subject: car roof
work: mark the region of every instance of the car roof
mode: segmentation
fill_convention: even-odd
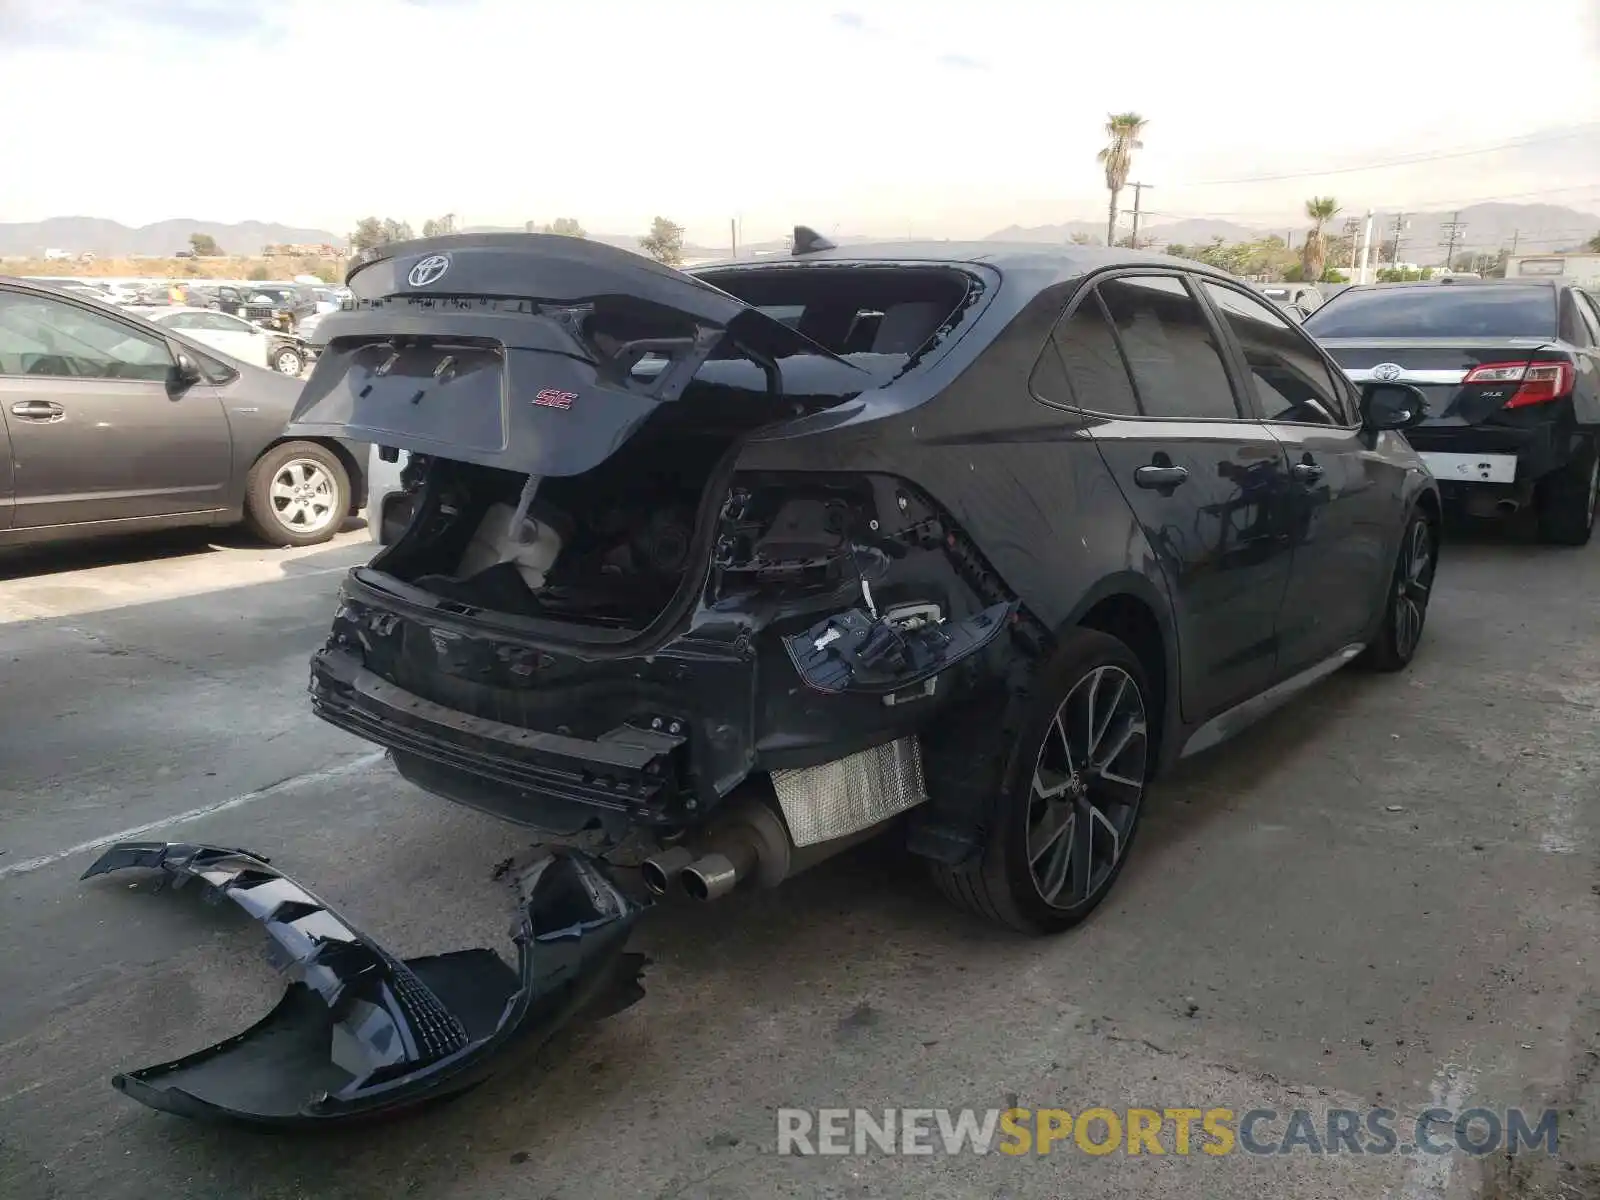
[[[916,241],[912,240],[846,244],[795,255],[772,255],[698,263],[688,273],[704,270],[770,265],[803,265],[815,262],[888,262],[994,266],[1001,270],[1025,268],[1054,267],[1064,274],[1076,275],[1110,267],[1126,265],[1149,265],[1192,270],[1227,277],[1204,264],[1161,254],[1126,249],[1068,244],[991,241]]]
[[[1554,287],[1559,285],[1560,280],[1532,277],[1490,278],[1467,278],[1456,277],[1447,279],[1433,279],[1346,285],[1342,292],[1363,292],[1412,288],[1426,288],[1434,290],[1513,286],[1536,287]]]
[[[146,310],[147,319],[155,319],[166,316],[187,313],[207,313],[215,311],[204,307],[177,305],[167,305],[165,306],[155,306]],[[216,315],[227,317],[238,320],[229,314],[217,313]]]

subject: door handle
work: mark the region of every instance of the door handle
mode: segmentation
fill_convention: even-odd
[[[14,402],[10,410],[13,415],[23,419],[37,421],[55,421],[63,418],[66,412],[61,405],[51,402],[35,400]]]
[[[1303,461],[1292,465],[1291,472],[1295,480],[1306,483],[1314,483],[1321,479],[1325,472],[1322,466],[1311,461]]]
[[[1137,486],[1148,489],[1169,491],[1186,481],[1189,473],[1185,467],[1174,465],[1146,465],[1135,469],[1134,478]]]

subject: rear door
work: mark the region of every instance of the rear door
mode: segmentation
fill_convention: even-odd
[[[231,436],[216,390],[204,383],[176,389],[169,382],[174,361],[167,342],[146,328],[123,322],[110,313],[62,299],[0,288],[0,398],[10,436],[16,528],[31,528],[212,510],[224,506],[231,469]]]
[[[1299,329],[1241,288],[1207,279],[1201,286],[1233,340],[1254,409],[1286,449],[1289,465],[1294,551],[1289,582],[1276,623],[1279,646],[1279,674],[1285,676],[1308,667],[1365,638],[1380,607],[1403,520],[1405,469],[1376,452],[1374,439],[1362,431],[1351,387]]]
[[[1145,533],[1173,595],[1181,656],[1181,698],[1185,719],[1201,721],[1271,685],[1276,663],[1275,620],[1288,578],[1291,548],[1281,513],[1289,488],[1285,451],[1264,425],[1241,410],[1208,312],[1179,273],[1141,272],[1105,276],[1078,300],[1054,335],[1063,373],[1083,410],[1105,417],[1089,431]]]
[[[1576,373],[1574,384],[1575,401],[1587,393],[1591,395],[1600,389],[1600,312],[1595,309],[1590,298],[1577,289],[1568,289],[1563,293],[1561,319],[1563,337],[1575,352],[1574,358]],[[1592,407],[1581,403],[1577,405],[1578,420],[1583,420],[1585,410],[1593,411]]]

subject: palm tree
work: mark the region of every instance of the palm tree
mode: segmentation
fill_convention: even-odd
[[[1326,243],[1323,233],[1324,225],[1341,211],[1334,197],[1313,197],[1305,202],[1305,213],[1313,221],[1313,228],[1308,232],[1301,254],[1302,278],[1307,282],[1316,282],[1320,280],[1324,270],[1326,258]]]
[[[1146,119],[1134,112],[1109,114],[1105,129],[1109,142],[1097,155],[1097,159],[1104,167],[1106,185],[1109,192],[1107,246],[1116,245],[1115,229],[1118,212],[1118,196],[1126,183],[1131,169],[1132,151],[1143,148],[1140,138],[1147,123]]]

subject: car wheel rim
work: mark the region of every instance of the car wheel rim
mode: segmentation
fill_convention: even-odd
[[[294,533],[307,534],[319,532],[331,524],[336,515],[338,491],[331,474],[322,464],[310,459],[293,459],[283,465],[274,475],[269,494],[274,516],[283,528]]]
[[[1144,788],[1148,750],[1147,718],[1142,694],[1136,681],[1121,667],[1109,666],[1094,669],[1077,682],[1057,708],[1036,757],[1028,805],[1027,850],[1031,876],[1040,898],[1053,907],[1070,909],[1084,904],[1103,886],[1117,866],[1130,839]]]
[[[297,375],[302,367],[298,356],[290,352],[280,353],[276,360],[276,366],[280,373]]]
[[[1394,606],[1395,636],[1396,649],[1402,657],[1410,656],[1418,643],[1425,618],[1433,573],[1433,561],[1431,535],[1427,523],[1419,520],[1411,528],[1402,554]]]

